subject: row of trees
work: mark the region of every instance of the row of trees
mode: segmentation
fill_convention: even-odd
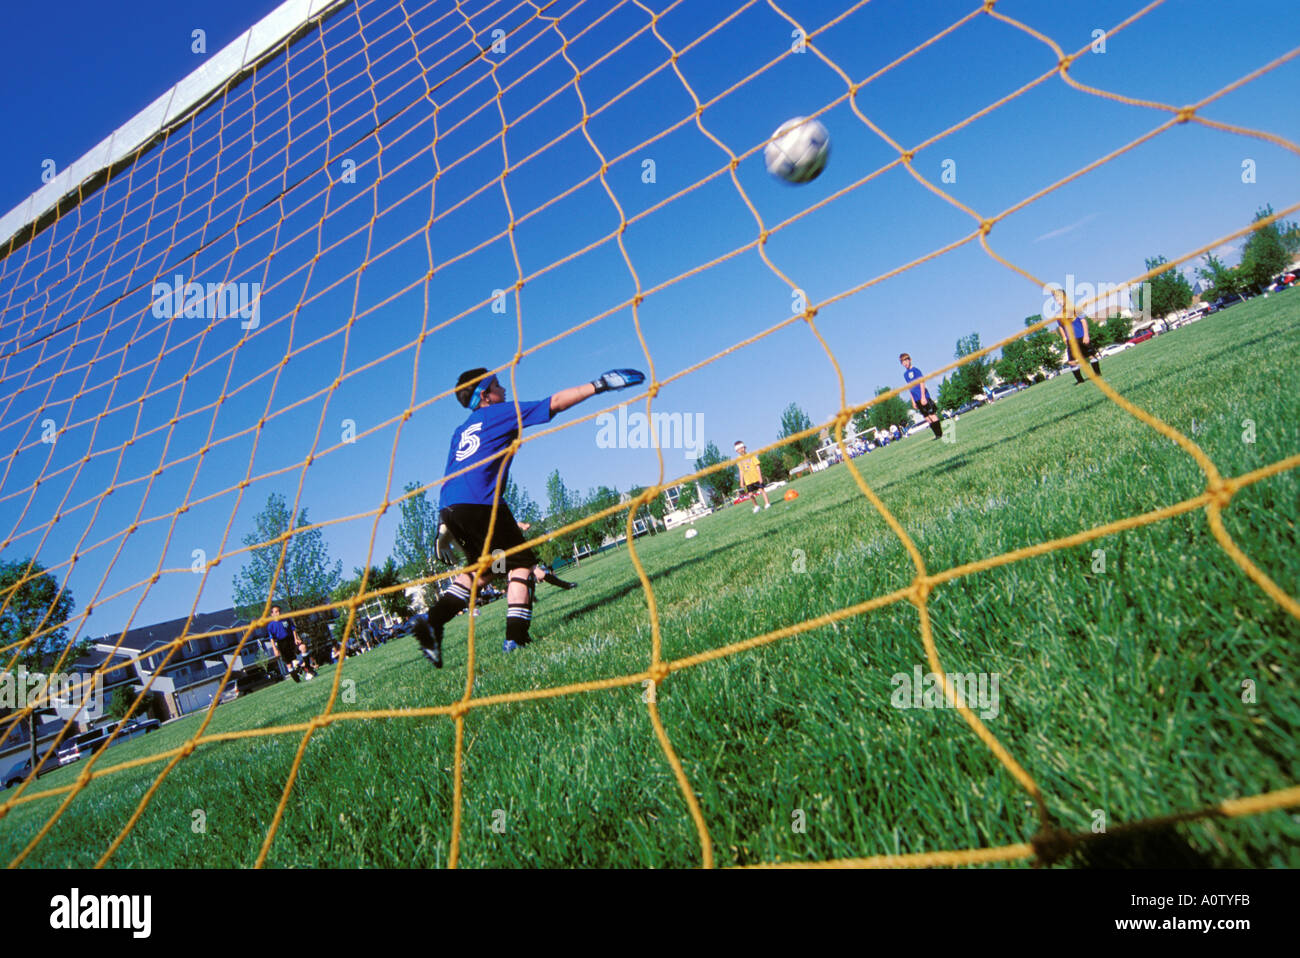
[[[1197,275],[1212,288],[1215,297],[1234,297],[1240,295],[1256,295],[1265,290],[1275,277],[1287,267],[1300,250],[1300,227],[1294,222],[1278,220],[1260,225],[1252,232],[1243,249],[1241,260],[1236,267],[1229,267],[1213,254],[1204,256],[1205,265],[1197,268]],[[1181,272],[1171,267],[1150,279],[1150,314],[1158,318],[1188,307],[1194,298],[1192,286]],[[1258,223],[1275,215],[1269,204],[1256,212],[1254,222]],[[1147,269],[1152,270],[1168,262],[1162,255],[1145,260]],[[1138,290],[1135,306],[1143,308],[1142,290]]]

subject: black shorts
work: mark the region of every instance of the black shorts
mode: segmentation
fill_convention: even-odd
[[[764,483],[760,482],[752,483],[744,487],[742,491],[745,494],[754,494],[764,490]]]
[[[277,649],[282,659],[287,665],[295,661],[299,654],[296,644],[292,636],[281,639],[274,640]]]
[[[1095,356],[1099,351],[1095,341],[1090,341],[1086,344],[1080,338],[1077,342],[1078,347],[1082,355],[1085,359],[1089,359]],[[1074,355],[1067,340],[1066,347],[1066,361],[1074,363]]]
[[[931,398],[923,401],[917,402],[917,409],[922,416],[937,415],[937,409],[935,404]]]
[[[490,505],[460,504],[441,509],[440,519],[465,553],[467,563],[476,562],[483,552],[492,510]],[[509,509],[503,501],[499,506],[489,553],[509,550],[522,545],[526,541]],[[515,569],[530,569],[540,561],[532,549],[523,549],[506,555],[504,560],[507,571]]]

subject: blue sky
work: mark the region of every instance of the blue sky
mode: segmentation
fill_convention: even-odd
[[[449,388],[463,368],[508,363],[523,329],[519,397],[538,398],[616,366],[650,367],[663,380],[791,317],[792,291],[752,248],[683,280],[679,275],[755,241],[760,227],[726,172],[630,224],[623,237],[632,271],[613,238],[619,213],[598,179],[540,210],[601,166],[578,124],[583,113],[553,27],[512,4],[465,4],[484,44],[497,22],[511,34],[497,62],[512,165],[503,196],[496,89],[483,62],[457,73],[473,51],[453,3],[353,7],[217,102],[0,267],[0,446],[12,450],[0,488],[0,555],[63,565],[80,610],[94,600],[93,635],[124,627],[229,606],[236,555],[202,578],[187,571],[197,548],[208,557],[235,548],[272,491],[300,501],[317,523],[375,510],[408,482],[440,479],[451,432],[464,413],[449,397],[420,407],[402,427],[381,424]],[[995,251],[1048,282],[1118,283],[1141,272],[1148,255],[1178,256],[1248,224],[1258,206],[1296,203],[1300,158],[1270,143],[1186,123],[999,222],[989,237]],[[13,8],[1,44],[12,79],[0,107],[8,148],[0,154],[0,212],[38,188],[44,159],[65,167],[204,60],[191,52],[191,30],[203,27],[211,54],[276,5],[240,0],[188,7],[146,0],[127,5],[71,4],[52,53],[43,11]],[[784,119],[824,110],[833,153],[820,179],[797,188],[772,180],[755,153],[738,166],[738,183],[768,229],[844,190],[897,155],[844,102],[845,82],[813,53],[786,56],[792,28],[765,3],[754,4],[678,58],[679,69],[702,102],[763,71],[703,110],[701,123],[737,155],[760,145]],[[555,3],[590,115],[587,131],[608,161],[607,183],[629,221],[727,164],[728,155],[689,121],[695,106],[637,4]],[[816,325],[839,362],[850,404],[901,382],[900,350],[928,372],[950,362],[956,338],[976,330],[987,345],[1042,310],[1043,291],[970,244],[823,308]],[[983,215],[993,215],[1158,126],[1167,114],[1089,96],[1053,78],[916,154],[916,170]],[[1167,2],[1077,61],[1071,76],[1098,88],[1175,104],[1196,102],[1296,45],[1292,4],[1245,2],[1225,17],[1213,2]],[[969,234],[975,223],[895,167],[770,236],[767,256],[815,302],[837,295]],[[858,108],[889,137],[911,148],[1030,82],[1055,64],[1048,47],[983,14],[859,91]],[[705,436],[725,450],[739,437],[755,449],[776,439],[781,409],[794,400],[819,422],[839,408],[838,379],[812,330],[799,321],[664,387],[653,409],[703,416]],[[874,0],[813,41],[858,82],[979,6],[973,2]],[[579,489],[658,482],[653,451],[598,448],[596,422],[585,422],[525,445],[512,474],[539,501],[551,468]],[[1204,116],[1300,141],[1300,59],[1207,106]],[[261,283],[258,328],[245,332],[237,319],[155,318],[151,286],[179,274],[203,282]],[[996,9],[1076,50],[1142,7],[1139,2],[999,2]],[[346,568],[389,555],[397,509],[327,526],[325,539]],[[692,0],[659,18],[662,37],[680,51],[739,6]],[[484,303],[518,279],[506,201],[518,222],[513,237],[525,277],[603,239],[597,247],[530,280],[503,315]],[[781,6],[812,31],[847,7],[806,1]],[[685,453],[665,449],[665,480],[691,470]],[[649,294],[636,311],[649,359],[628,305],[638,282]],[[65,430],[53,445],[38,442],[45,418]],[[557,426],[600,408],[592,402],[556,419]],[[357,441],[341,443],[345,419],[356,423]],[[418,345],[419,334],[468,311]],[[606,311],[598,322],[537,348]]]

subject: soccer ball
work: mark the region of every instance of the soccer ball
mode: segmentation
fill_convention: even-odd
[[[766,167],[772,175],[792,183],[806,183],[816,178],[824,168],[829,154],[830,143],[828,131],[818,120],[795,117],[780,126],[774,133],[764,152]]]
[[[687,530],[685,534],[685,538],[689,539],[695,537],[698,533],[697,529],[692,528]]]

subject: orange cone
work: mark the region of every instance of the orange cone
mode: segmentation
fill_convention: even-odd
[[[798,498],[799,494],[796,490],[792,489],[788,489],[783,496],[786,501],[791,501]]]

